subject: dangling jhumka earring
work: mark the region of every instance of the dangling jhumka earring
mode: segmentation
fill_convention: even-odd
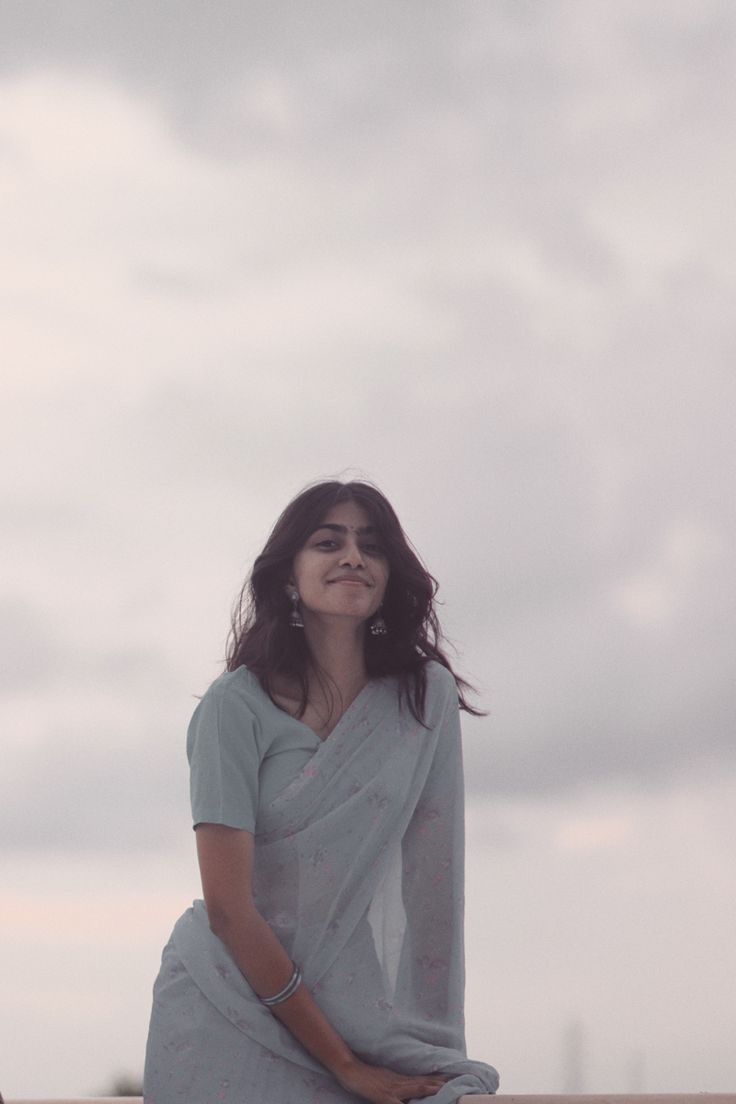
[[[292,604],[292,608],[289,615],[289,623],[292,628],[300,629],[304,629],[304,623],[299,610],[299,597],[298,592],[294,587],[287,592]]]
[[[379,608],[377,614],[370,623],[369,628],[371,635],[378,637],[388,635],[388,629]]]

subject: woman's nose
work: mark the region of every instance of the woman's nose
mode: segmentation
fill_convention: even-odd
[[[345,544],[341,558],[341,564],[353,567],[364,566],[364,560],[359,545],[354,541],[350,541]]]

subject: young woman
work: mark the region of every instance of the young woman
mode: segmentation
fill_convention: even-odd
[[[308,487],[281,514],[242,591],[233,620],[226,670],[209,687],[194,711],[188,732],[192,809],[204,900],[195,901],[174,926],[155,985],[144,1078],[145,1104],[392,1104],[422,1098],[449,1104],[467,1093],[495,1093],[499,1077],[492,1067],[466,1058],[463,1019],[463,794],[459,707],[473,712],[440,646],[441,635],[433,604],[436,584],[413,552],[387,499],[369,483],[329,481]]]

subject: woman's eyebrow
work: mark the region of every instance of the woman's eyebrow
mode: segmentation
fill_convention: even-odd
[[[349,527],[342,525],[331,523],[324,523],[317,526],[312,532],[312,534],[324,529],[336,532],[342,534],[346,534],[349,530],[353,531],[359,535],[369,534],[375,532],[375,526],[357,527]]]

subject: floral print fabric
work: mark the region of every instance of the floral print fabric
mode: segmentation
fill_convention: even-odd
[[[302,972],[305,983],[338,1032],[363,1060],[410,1074],[440,1070],[453,1078],[431,1100],[438,1104],[452,1104],[465,1094],[496,1092],[499,1083],[495,1068],[466,1058],[463,1010],[464,984],[463,916],[464,814],[461,740],[456,689],[452,674],[435,662],[427,667],[426,727],[419,724],[399,697],[396,679],[375,679],[359,695],[296,777],[257,813],[253,889],[255,904]],[[204,902],[196,900],[175,925],[155,987],[145,1073],[145,1104],[224,1104],[328,1102],[357,1104],[259,1001],[223,943],[210,930]]]

